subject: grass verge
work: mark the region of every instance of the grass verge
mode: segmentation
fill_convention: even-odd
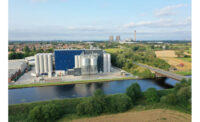
[[[191,69],[190,71],[177,71],[174,73],[181,75],[187,76],[188,75],[192,75]]]
[[[115,81],[126,80],[137,79],[134,77],[123,77],[125,78],[120,78],[106,79],[102,79],[88,80],[72,81],[63,82],[59,82],[45,83],[28,84],[18,85],[9,85],[9,87],[7,88],[12,89],[20,88],[33,87],[37,87],[52,86],[62,85],[77,84],[89,83],[104,82]]]

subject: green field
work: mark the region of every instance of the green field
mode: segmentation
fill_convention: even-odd
[[[188,75],[192,75],[192,72],[190,71],[176,71],[178,72],[174,72],[177,74],[187,76]]]
[[[113,48],[108,48],[110,49],[106,49],[104,50],[108,53],[115,53],[123,51],[125,49]]]
[[[192,62],[192,58],[177,58],[187,62]]]

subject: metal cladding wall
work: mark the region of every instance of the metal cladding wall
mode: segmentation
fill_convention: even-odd
[[[56,50],[54,51],[55,57],[55,69],[58,70],[63,70],[68,71],[66,70],[71,69],[75,67],[75,55],[79,55],[83,52],[85,51],[83,50]]]
[[[103,66],[103,50],[85,50],[85,54],[90,54],[94,53],[99,54],[97,61],[97,68],[98,72],[103,71],[104,71]]]

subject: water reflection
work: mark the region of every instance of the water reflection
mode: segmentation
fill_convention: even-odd
[[[148,89],[149,88],[155,88],[158,90],[167,88],[171,88],[172,86],[165,83],[166,81],[169,82],[177,82],[177,81],[170,79],[166,78],[168,79],[147,80],[149,79],[143,80],[128,80],[116,81],[97,83],[80,84],[68,85],[55,86],[39,87],[30,88],[14,89],[10,89],[9,92],[9,104],[13,104],[29,102],[42,101],[56,99],[70,98],[91,96],[96,89],[101,89],[103,90],[105,94],[110,94],[123,93],[125,92],[127,87],[129,87],[132,83],[136,83],[137,82],[140,86],[142,91],[144,91]]]

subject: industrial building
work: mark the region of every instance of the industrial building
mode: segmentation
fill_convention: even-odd
[[[56,49],[55,51],[54,49],[54,54],[48,53],[40,53],[35,55],[35,70],[36,76],[45,75],[49,75],[47,76],[52,77],[52,75],[59,76],[72,75],[76,76],[87,75],[94,75],[98,73],[107,73],[111,71],[111,58],[110,54],[103,51],[104,50],[96,49],[79,49],[81,50],[75,49]]]
[[[23,59],[19,59],[15,60],[9,60],[8,63],[8,82],[10,82],[19,78],[21,74],[22,75],[24,73],[28,66],[27,62]]]
[[[51,53],[39,53],[35,55],[35,68],[36,76],[40,75],[44,75],[48,74],[49,78],[50,77],[52,76],[53,68],[53,54]]]
[[[96,74],[102,72],[110,72],[111,63],[111,59],[110,54],[106,53],[102,50],[98,49],[94,50],[90,49],[91,50],[80,50],[68,49],[65,49],[61,50],[56,50],[54,51],[55,59],[55,69],[56,75],[76,75],[74,76],[81,75],[91,75]]]

